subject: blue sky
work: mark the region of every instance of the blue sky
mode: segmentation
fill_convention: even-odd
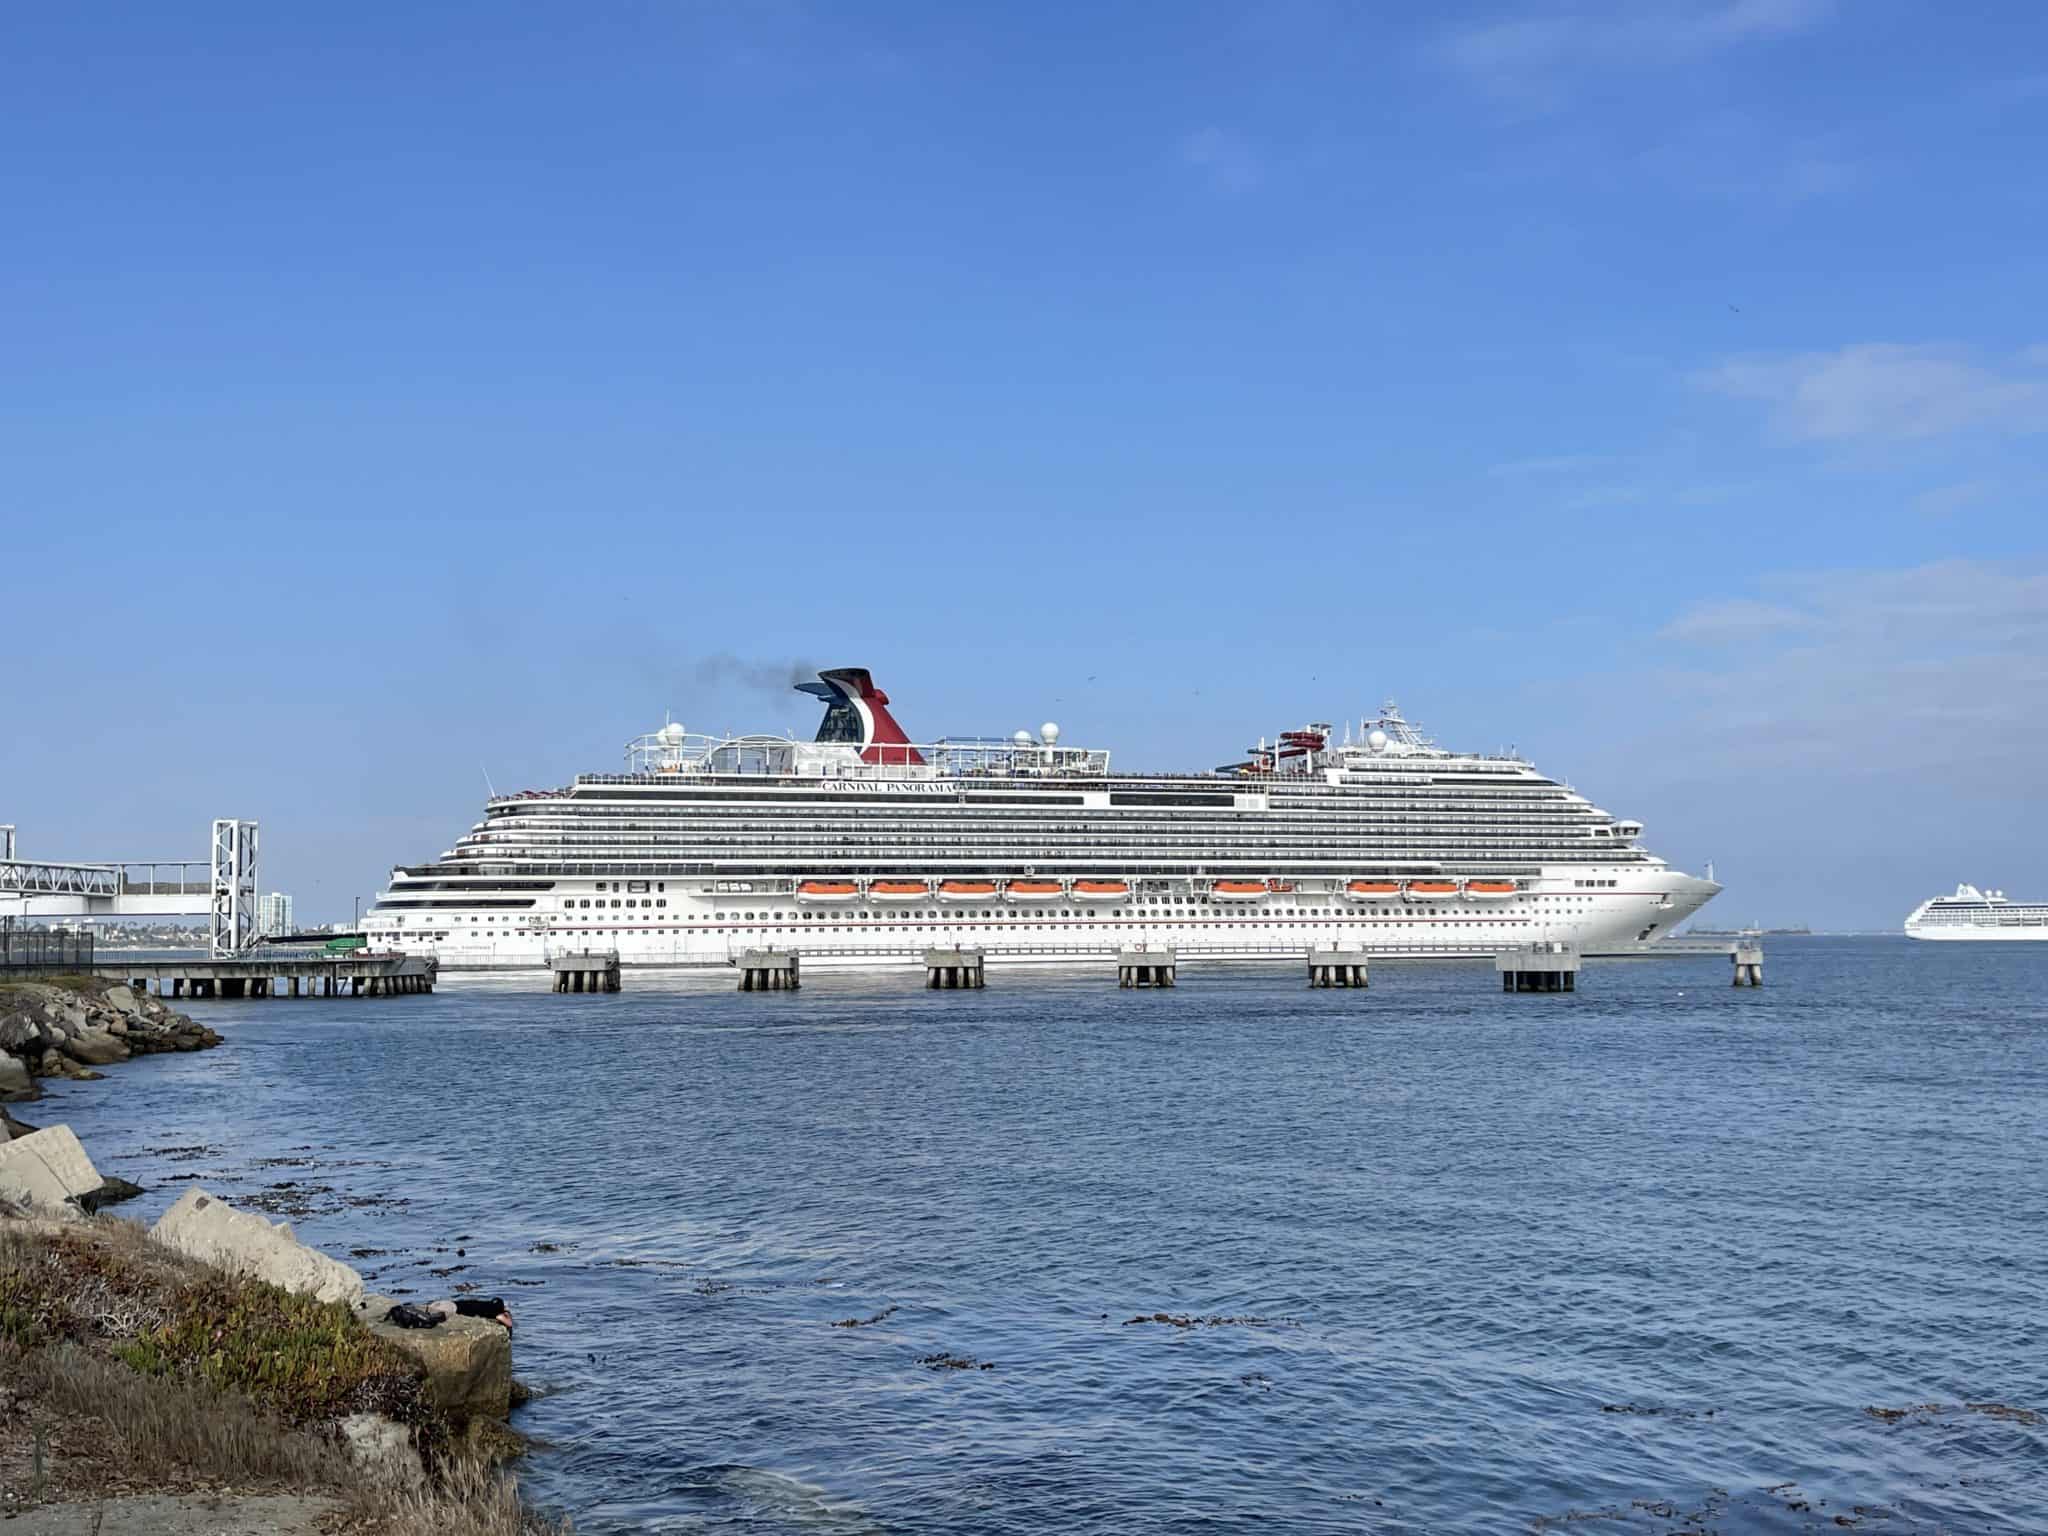
[[[1410,6],[1300,3],[1001,7],[767,4],[230,6],[15,12],[1,59],[11,129],[0,149],[0,507],[10,659],[0,670],[0,811],[35,854],[198,857],[215,814],[263,820],[267,879],[325,918],[450,841],[500,789],[613,767],[621,741],[673,712],[694,727],[812,727],[812,702],[747,681],[796,661],[872,666],[914,735],[1006,731],[1050,717],[1129,767],[1213,765],[1261,734],[1397,699],[1454,745],[1521,748],[1731,887],[1723,917],[1879,925],[1959,878],[2047,892],[2048,462],[2047,9],[1806,0]]]

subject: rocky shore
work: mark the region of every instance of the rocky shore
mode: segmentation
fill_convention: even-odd
[[[512,1378],[511,1318],[501,1299],[406,1304],[369,1293],[358,1271],[298,1241],[292,1229],[191,1187],[151,1229],[93,1212],[105,1182],[67,1125],[0,1137],[0,1521],[31,1536],[122,1530],[244,1536],[535,1536],[559,1529],[527,1508],[503,1467],[525,1444],[504,1422],[521,1394]]]
[[[216,1032],[128,985],[88,976],[61,976],[42,979],[0,981],[0,1104],[40,1098],[37,1078],[93,1079],[103,1075],[96,1070],[144,1054],[202,1049],[222,1043]]]

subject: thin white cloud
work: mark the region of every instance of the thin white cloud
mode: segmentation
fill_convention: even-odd
[[[1741,643],[1811,627],[1815,621],[1811,615],[1789,606],[1746,598],[1734,598],[1692,605],[1658,632],[1660,638],[1684,644],[1718,644]]]
[[[1777,430],[1795,439],[1928,438],[1973,429],[2020,433],[2048,430],[2048,372],[2032,347],[2009,363],[1984,363],[1953,347],[1866,342],[1834,351],[1731,359],[1699,376],[1701,384],[1721,394],[1764,403]]]
[[[1249,191],[1263,181],[1264,169],[1260,158],[1241,137],[1216,127],[1208,127],[1188,135],[1180,144],[1180,162],[1199,175],[1213,190],[1234,195]]]
[[[1925,490],[1914,498],[1914,508],[1923,515],[1936,518],[1951,516],[1989,499],[1997,493],[1998,488],[1994,482],[1983,479],[1973,479]]]
[[[1517,106],[1549,109],[1561,105],[1586,78],[1598,74],[1663,69],[1705,58],[1730,48],[1798,33],[1821,23],[1833,10],[1832,0],[1609,0],[1532,16],[1524,15],[1458,28],[1439,40],[1440,54],[1452,70],[1489,95]]]
[[[1597,454],[1563,454],[1508,461],[1490,466],[1486,472],[1493,477],[1511,478],[1570,475],[1593,469],[1602,469],[1615,462],[1612,456]]]
[[[1794,764],[1847,777],[1921,777],[1940,764],[1989,783],[2018,784],[2018,765],[2039,760],[2048,743],[2048,566],[1955,560],[1902,569],[1794,573],[1761,582],[1758,595],[1696,605],[1666,627],[1660,637],[1691,654],[1692,665],[1661,677],[1658,689],[1688,723],[1697,748],[1756,769]]]

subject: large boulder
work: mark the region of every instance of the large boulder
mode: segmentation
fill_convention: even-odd
[[[445,1318],[436,1327],[421,1329],[403,1328],[384,1320],[395,1301],[390,1298],[367,1294],[356,1306],[357,1315],[374,1335],[414,1356],[425,1368],[430,1395],[439,1408],[457,1418],[505,1418],[510,1412],[512,1387],[512,1353],[510,1331],[494,1321],[460,1315]]]
[[[272,1224],[259,1215],[239,1211],[196,1187],[181,1197],[150,1231],[153,1239],[185,1255],[322,1301],[355,1303],[363,1296],[364,1282],[356,1270],[296,1241],[288,1223]]]
[[[353,1459],[371,1481],[390,1484],[406,1489],[419,1487],[427,1480],[422,1459],[405,1427],[380,1414],[362,1411],[342,1419],[339,1426],[342,1438]]]
[[[140,1011],[141,1005],[134,991],[126,985],[117,985],[108,989],[104,995],[104,1001],[113,1008],[125,1014],[133,1014]]]
[[[127,1060],[130,1054],[127,1044],[104,1030],[88,1027],[65,1043],[64,1050],[73,1060],[91,1066],[101,1066]]]
[[[79,1200],[96,1192],[104,1182],[68,1125],[55,1125],[0,1144],[0,1200],[44,1214],[77,1214]]]
[[[26,1064],[18,1058],[0,1050],[0,1102],[16,1102],[29,1100],[38,1096],[32,1077]]]

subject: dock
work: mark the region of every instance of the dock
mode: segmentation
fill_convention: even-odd
[[[153,982],[157,996],[171,998],[241,998],[423,995],[433,992],[438,968],[434,959],[410,955],[366,955],[359,951],[343,956],[286,956],[127,962],[95,965],[91,973],[103,979],[124,982],[139,992],[148,992]]]

